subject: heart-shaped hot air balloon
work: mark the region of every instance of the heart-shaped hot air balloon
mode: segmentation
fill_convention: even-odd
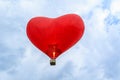
[[[27,27],[27,35],[31,42],[39,49],[44,53],[50,57],[51,58],[50,63],[51,65],[55,65],[55,59],[60,55],[71,47],[77,42],[80,40],[84,32],[84,25],[83,21],[80,16],[79,16],[75,14],[68,14],[55,18],[41,17],[37,17],[33,18],[28,22]]]

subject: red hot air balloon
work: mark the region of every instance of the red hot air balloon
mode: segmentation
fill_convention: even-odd
[[[55,65],[55,59],[60,55],[71,47],[77,42],[80,40],[84,32],[84,25],[83,21],[80,16],[79,16],[75,14],[68,14],[55,18],[41,17],[37,17],[33,18],[28,22],[26,32],[27,30],[27,35],[31,42],[39,49],[44,53],[51,58],[50,63],[51,65]]]

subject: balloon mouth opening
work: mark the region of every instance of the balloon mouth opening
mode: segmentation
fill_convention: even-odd
[[[53,45],[48,45],[48,49],[44,52],[48,55],[48,57],[54,60],[55,59],[62,53],[60,49],[58,48],[56,44],[51,44]]]
[[[56,64],[56,60],[55,59],[51,59],[50,62],[50,63],[51,66],[55,66]]]

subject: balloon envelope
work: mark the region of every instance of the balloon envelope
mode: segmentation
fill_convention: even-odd
[[[61,54],[65,51],[69,49],[71,47],[77,42],[80,40],[84,32],[84,25],[83,21],[80,16],[79,16],[75,14],[66,14],[68,15],[64,15],[56,18],[40,17],[37,17],[33,18],[28,22],[27,27],[27,35],[30,40],[36,47],[42,51],[52,59],[55,59]]]

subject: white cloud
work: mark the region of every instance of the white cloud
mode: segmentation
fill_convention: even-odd
[[[95,1],[97,0],[87,0],[81,1],[83,0],[79,0],[73,1],[75,0],[71,0],[69,1],[65,1],[63,2],[63,6],[64,6],[66,10],[62,9],[58,9],[59,14],[68,13],[76,13],[81,15],[82,16],[86,14],[90,13],[90,11],[93,11],[95,7],[99,7],[102,3],[103,0]]]
[[[111,14],[115,16],[119,17],[120,20],[120,6],[119,8],[120,1],[119,0],[115,0],[113,1],[112,2],[110,8]]]

